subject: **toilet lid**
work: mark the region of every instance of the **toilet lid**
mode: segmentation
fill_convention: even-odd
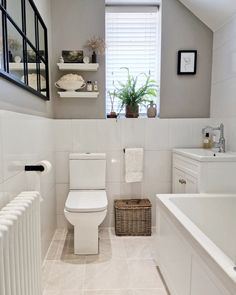
[[[106,209],[108,204],[107,199],[106,191],[104,190],[91,190],[89,191],[70,191],[66,201],[65,208],[67,211],[72,212],[95,212],[102,211]]]

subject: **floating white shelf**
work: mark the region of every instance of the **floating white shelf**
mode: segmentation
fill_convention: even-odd
[[[25,70],[24,69],[24,64],[22,63],[16,63],[12,62],[14,63],[9,63],[9,66],[10,70],[21,71]],[[36,64],[34,63],[28,63],[28,69],[31,70],[36,70]],[[40,64],[40,69],[44,69],[43,70],[45,69],[45,65],[44,64]]]
[[[58,92],[59,96],[62,98],[97,98],[99,96],[99,92],[83,92],[69,91],[65,91],[63,92]]]
[[[85,71],[97,71],[99,67],[99,64],[97,63],[87,63],[89,64],[81,63],[57,63],[59,70],[68,70]]]

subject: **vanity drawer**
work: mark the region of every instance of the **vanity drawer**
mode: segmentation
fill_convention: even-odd
[[[191,159],[189,159],[180,155],[173,153],[173,168],[176,168],[194,176],[195,178],[200,172],[200,165],[198,162]]]

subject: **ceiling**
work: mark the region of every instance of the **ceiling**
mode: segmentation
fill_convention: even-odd
[[[236,13],[236,0],[178,0],[181,2],[212,30],[215,31],[221,27],[228,20]],[[164,1],[166,0],[161,0]]]

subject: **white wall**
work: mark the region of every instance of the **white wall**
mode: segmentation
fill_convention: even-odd
[[[44,257],[50,243],[56,227],[55,194],[55,169],[53,132],[53,121],[49,119],[5,111],[0,111],[0,209],[21,192],[27,190],[39,190],[44,200],[42,204],[41,211],[42,248],[42,253]],[[43,159],[49,160],[53,164],[53,169],[48,175],[40,176],[34,172],[24,172],[24,164],[34,164]]]
[[[236,14],[232,19],[221,28],[214,33],[213,58],[212,81],[211,108],[211,117],[225,117],[229,118],[236,117],[236,37]]]
[[[209,124],[215,126],[219,125],[222,120],[200,119],[122,119],[117,121],[115,120],[55,120],[54,124],[56,139],[56,184],[57,206],[57,215],[58,227],[62,228],[66,226],[63,210],[69,189],[69,152],[107,152],[107,189],[109,204],[109,212],[103,226],[114,226],[113,203],[114,199],[128,197],[149,197],[153,204],[153,225],[155,221],[155,208],[154,197],[156,193],[171,193],[171,149],[177,147],[200,147],[202,142],[201,135],[202,128]],[[142,183],[132,184],[126,184],[124,178],[124,158],[123,147],[145,147],[144,176]],[[227,139],[229,131],[228,122],[225,121]]]

